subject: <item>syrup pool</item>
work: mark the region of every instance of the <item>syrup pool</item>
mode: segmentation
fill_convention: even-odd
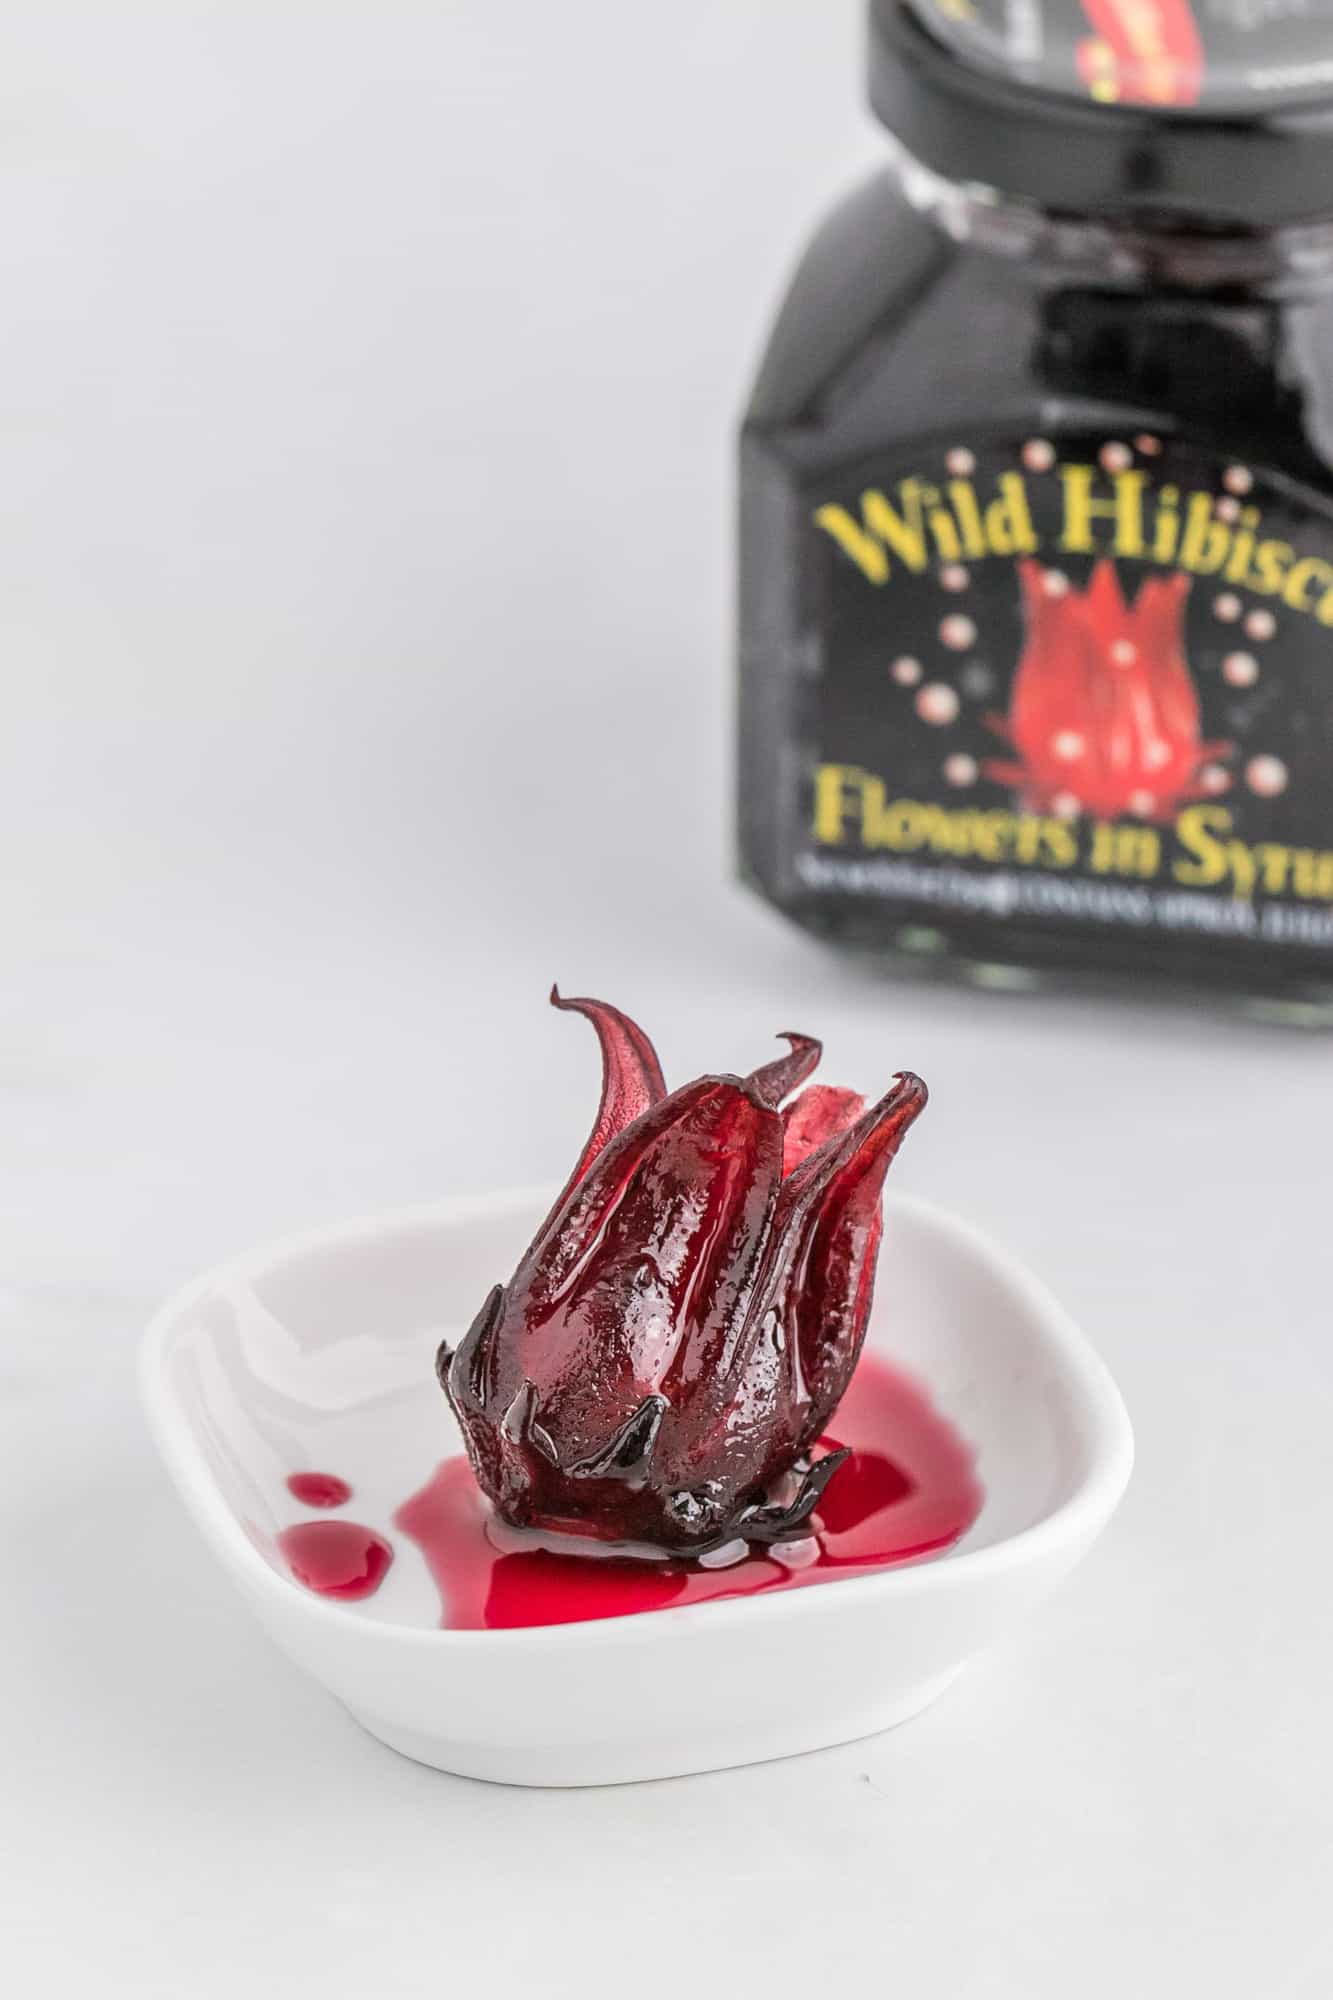
[[[539,1547],[501,1550],[488,1535],[488,1510],[465,1458],[449,1459],[397,1512],[394,1523],[422,1551],[440,1595],[444,1628],[488,1630],[577,1622],[836,1581],[936,1553],[955,1543],[975,1521],[983,1501],[971,1449],[912,1381],[873,1356],[864,1357],[835,1418],[835,1429],[815,1453],[847,1445],[853,1456],[834,1477],[813,1520],[814,1535],[781,1549],[757,1551],[724,1568],[559,1554]]]
[[[315,1471],[291,1473],[286,1482],[289,1492],[302,1504],[313,1508],[328,1509],[344,1506],[352,1496],[353,1489],[346,1481],[331,1473]]]
[[[276,1543],[294,1578],[315,1593],[351,1602],[371,1596],[379,1587],[393,1560],[393,1549],[387,1540],[376,1532],[357,1523],[344,1520],[315,1520],[296,1523],[279,1533]]]

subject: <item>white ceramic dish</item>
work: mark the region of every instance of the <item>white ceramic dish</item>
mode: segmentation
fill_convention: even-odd
[[[871,1342],[918,1378],[977,1450],[986,1503],[967,1537],[943,1557],[815,1588],[564,1626],[493,1632],[439,1630],[439,1599],[419,1551],[392,1527],[393,1512],[459,1444],[431,1367],[438,1340],[465,1327],[493,1282],[508,1275],[548,1205],[541,1195],[511,1194],[444,1204],[277,1245],[203,1276],[160,1311],[144,1339],[141,1380],[150,1421],[173,1478],[208,1541],[278,1645],[386,1744],[429,1765],[479,1778],[535,1785],[599,1784],[683,1774],[815,1749],[887,1728],[922,1710],[995,1635],[1018,1624],[1088,1549],[1122,1495],[1133,1459],[1129,1421],[1109,1375],[1064,1313],[1019,1266],[955,1219],[917,1202],[890,1198]],[[314,1468],[342,1474],[356,1489],[350,1513],[393,1540],[397,1556],[378,1595],[353,1605],[318,1597],[289,1579],[274,1536],[300,1513],[285,1488],[289,1472]]]

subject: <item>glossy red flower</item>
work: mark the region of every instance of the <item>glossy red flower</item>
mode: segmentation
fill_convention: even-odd
[[[655,1051],[642,1031],[614,1007],[552,993],[553,1004],[585,1014],[598,1032],[604,1063],[598,1119],[573,1175],[507,1286],[496,1286],[456,1351],[442,1345],[437,1366],[479,1482],[505,1520],[522,1527],[697,1554],[736,1538],[771,1541],[800,1532],[845,1454],[807,1458],[847,1387],[864,1340],[880,1237],[882,1180],[904,1134],[927,1100],[923,1083],[904,1073],[872,1108],[852,1092],[813,1086],[779,1109],[817,1065],[820,1043],[788,1033],[789,1052],[745,1077],[709,1075],[667,1095]]]
[[[1033,811],[1081,810],[1107,820],[1127,814],[1149,819],[1168,818],[1183,800],[1201,795],[1200,772],[1206,760],[1230,754],[1231,745],[1201,741],[1199,702],[1184,653],[1183,617],[1191,580],[1180,574],[1144,581],[1132,605],[1126,601],[1113,562],[1098,562],[1085,591],[1079,591],[1032,560],[1019,563],[1027,634],[1006,718],[990,725],[1009,742],[1019,761],[988,763],[986,775],[1019,788],[1024,806]]]

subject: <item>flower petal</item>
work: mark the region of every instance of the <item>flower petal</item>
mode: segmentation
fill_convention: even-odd
[[[847,1130],[810,1155],[783,1183],[774,1217],[769,1299],[787,1327],[789,1362],[797,1372],[793,1393],[808,1405],[799,1440],[802,1449],[817,1438],[845,1390],[860,1354],[871,1303],[881,1226],[880,1195],[886,1173],[905,1133],[927,1103],[926,1086],[917,1076],[903,1072],[886,1095]]]
[[[815,1150],[837,1134],[848,1129],[865,1111],[865,1098],[855,1091],[831,1085],[812,1085],[798,1096],[783,1113],[784,1133],[783,1174],[788,1175]]]
[[[586,997],[564,998],[553,984],[550,1003],[559,1010],[579,1012],[592,1022],[599,1039],[603,1062],[602,1094],[592,1130],[570,1179],[562,1193],[561,1200],[578,1184],[610,1139],[666,1095],[666,1088],[656,1051],[646,1034],[633,1020],[610,1004]]]
[[[813,1072],[822,1054],[822,1044],[817,1040],[797,1032],[784,1031],[780,1037],[790,1044],[789,1053],[753,1071],[746,1080],[747,1087],[765,1106],[774,1109]]]
[[[780,1178],[781,1121],[733,1078],[704,1078],[666,1098],[608,1144],[545,1226],[506,1291],[505,1332],[497,1344],[498,1370],[489,1390],[493,1408],[504,1405],[526,1379],[539,1389],[540,1417],[565,1472],[596,1458],[650,1396],[669,1398],[660,1449],[679,1450],[682,1435],[713,1419],[712,1388],[744,1344],[751,1294],[763,1257]]]

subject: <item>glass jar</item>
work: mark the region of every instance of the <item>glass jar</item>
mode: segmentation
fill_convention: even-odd
[[[778,316],[744,422],[741,453],[739,810],[746,879],[791,919],[825,939],[1004,986],[1132,979],[1211,993],[1297,1020],[1333,1020],[1333,18],[1310,1],[1183,0],[874,0],[871,98],[901,142],[890,165],[834,212],[806,252]]]

